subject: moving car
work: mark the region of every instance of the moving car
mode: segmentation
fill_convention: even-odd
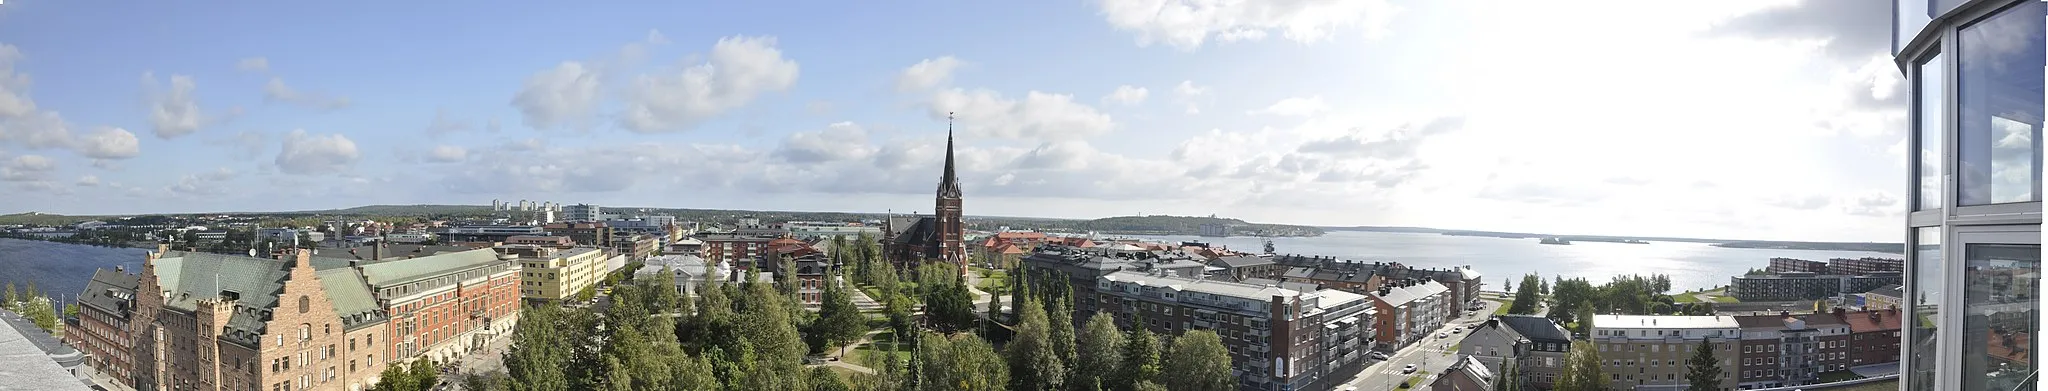
[[[1416,366],[1413,364],[1409,364],[1404,367],[1402,373],[1406,374],[1413,373],[1417,370]]]
[[[1386,354],[1379,352],[1373,352],[1369,354],[1369,357],[1380,360],[1386,360],[1389,358]]]

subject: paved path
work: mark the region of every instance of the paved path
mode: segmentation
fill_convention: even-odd
[[[814,367],[819,366],[828,366],[844,368],[867,374],[876,374],[876,370],[861,365],[848,362],[843,355],[850,352],[855,352],[861,346],[872,342],[872,337],[886,331],[882,330],[870,330],[861,337],[861,339],[845,346],[839,349],[828,350],[824,356],[829,360],[823,364],[809,365]],[[837,360],[830,360],[833,358],[837,358]]]
[[[1485,301],[1484,307],[1448,321],[1446,325],[1424,339],[1416,342],[1392,355],[1388,360],[1372,364],[1348,381],[1336,387],[1355,386],[1361,389],[1377,389],[1394,390],[1408,377],[1427,372],[1433,376],[1441,373],[1455,361],[1458,348],[1466,333],[1450,333],[1451,329],[1459,328],[1471,323],[1484,321],[1490,318],[1501,303]],[[1423,389],[1431,377],[1426,377],[1421,380],[1425,384],[1416,384],[1411,389]],[[1418,370],[1413,373],[1403,373],[1405,366],[1413,364]],[[1436,338],[1435,334],[1448,334],[1448,338]]]
[[[845,288],[851,292],[851,300],[861,312],[877,312],[882,311],[884,305],[875,300],[860,289],[858,289],[852,282],[846,281],[842,275],[841,282]]]

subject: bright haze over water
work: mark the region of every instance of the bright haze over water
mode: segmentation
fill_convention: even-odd
[[[1674,290],[1688,290],[1728,285],[1732,276],[1743,274],[1750,269],[1767,267],[1771,257],[1783,257],[1813,260],[1871,257],[1903,259],[1903,255],[1869,252],[1720,248],[1706,243],[1666,242],[1635,244],[1592,242],[1575,242],[1571,245],[1544,245],[1535,240],[1433,234],[1332,231],[1323,236],[1272,238],[1277,253],[1328,256],[1343,260],[1395,262],[1421,267],[1438,268],[1468,264],[1484,275],[1485,290],[1499,290],[1504,277],[1513,277],[1518,284],[1520,275],[1536,272],[1548,281],[1555,276],[1584,277],[1598,285],[1617,275],[1663,273],[1671,277]],[[1262,237],[1133,236],[1137,238],[1166,242],[1197,241],[1226,246],[1233,250],[1256,252],[1262,248]]]

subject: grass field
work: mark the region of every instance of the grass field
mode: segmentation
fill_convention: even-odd
[[[1690,293],[1680,293],[1682,294],[1672,296],[1674,303],[1695,303],[1700,302],[1697,297]]]
[[[1728,296],[1715,296],[1714,298],[1715,302],[1724,303],[1739,303],[1741,300]]]
[[[1493,314],[1497,316],[1500,315],[1506,315],[1508,312],[1510,307],[1514,304],[1514,300],[1507,300],[1503,301],[1495,301],[1501,303]]]
[[[871,336],[871,342],[860,347],[848,353],[848,359],[851,363],[872,368],[879,368],[883,366],[881,359],[888,357],[892,354],[891,350],[894,346],[893,337],[893,332],[884,332]],[[908,352],[894,352],[895,357],[900,361],[908,358]]]

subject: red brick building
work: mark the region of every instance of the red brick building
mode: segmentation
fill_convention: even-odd
[[[1851,330],[1849,360],[1847,364],[1851,367],[1898,362],[1900,357],[1900,332],[1902,324],[1902,313],[1896,309],[1882,309],[1848,313],[1843,316]]]
[[[86,365],[125,384],[134,384],[131,353],[134,341],[130,330],[131,316],[136,309],[134,298],[139,280],[137,276],[117,267],[111,270],[103,269],[97,270],[84,291],[78,297],[79,313],[65,331],[64,342],[88,355]]]
[[[737,268],[742,269],[753,267],[756,260],[760,259],[771,250],[770,243],[776,237],[726,234],[709,234],[698,237],[702,242],[702,257],[711,263],[728,262]]]

